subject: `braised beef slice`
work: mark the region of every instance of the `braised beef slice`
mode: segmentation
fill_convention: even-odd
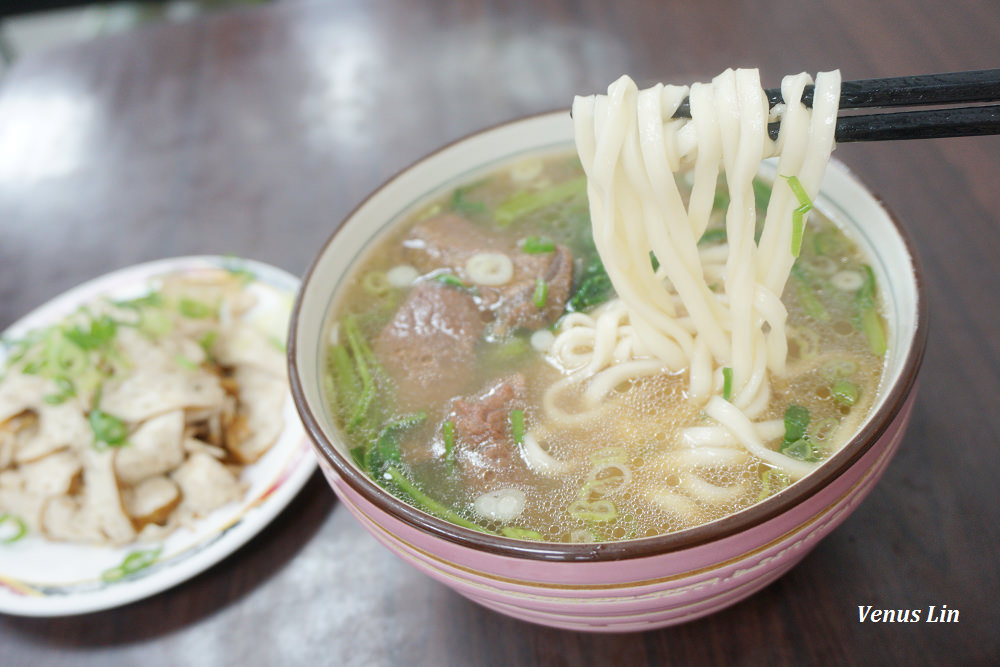
[[[505,487],[523,480],[527,470],[510,430],[510,412],[515,409],[524,409],[527,388],[524,376],[519,373],[500,380],[471,398],[459,399],[454,402],[452,416],[455,427],[455,455],[463,480],[467,487],[483,492]]]
[[[561,244],[551,253],[528,254],[488,234],[474,223],[454,214],[444,214],[421,222],[412,229],[406,242],[409,260],[422,272],[445,268],[469,282],[464,266],[469,258],[481,252],[502,252],[510,257],[514,266],[513,278],[506,284],[498,286],[478,286],[480,308],[494,314],[493,332],[500,336],[519,328],[537,329],[553,323],[562,313],[570,293],[573,267],[572,252]],[[533,301],[538,277],[545,281],[548,293],[541,309]]]
[[[392,319],[375,339],[374,351],[385,370],[397,385],[397,398],[401,411],[417,410],[445,401],[468,390],[474,363],[474,347],[486,324],[472,297],[467,292],[434,282],[421,282],[415,285]]]

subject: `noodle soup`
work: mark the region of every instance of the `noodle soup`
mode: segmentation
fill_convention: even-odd
[[[325,377],[326,396],[356,463],[381,485],[413,506],[466,527],[516,538],[560,542],[611,541],[664,534],[718,519],[775,494],[837,451],[870,411],[881,381],[887,336],[873,273],[855,243],[819,211],[811,211],[781,300],[786,310],[787,355],[783,374],[771,373],[767,402],[754,410],[753,431],[767,449],[800,466],[788,469],[745,448],[693,397],[691,372],[627,352],[627,335],[608,340],[582,335],[609,321],[628,321],[595,245],[585,177],[576,155],[552,153],[518,160],[463,183],[412,211],[380,238],[348,279],[330,322]],[[697,242],[709,289],[720,294],[726,278],[728,188],[718,181],[708,224]],[[619,346],[608,355],[630,358],[618,366],[642,372],[580,376],[599,346]],[[732,367],[719,366],[708,381],[719,399],[735,401]],[[754,183],[759,235],[773,184],[759,177]],[[687,204],[691,195],[691,175],[683,172],[675,178]],[[648,257],[650,272],[664,280],[655,252]]]

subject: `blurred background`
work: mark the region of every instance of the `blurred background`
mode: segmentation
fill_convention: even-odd
[[[92,2],[68,0],[2,0],[0,4],[0,76],[18,58],[52,49],[163,22],[177,22],[187,20],[229,8],[267,4],[278,0],[150,0],[127,2]]]

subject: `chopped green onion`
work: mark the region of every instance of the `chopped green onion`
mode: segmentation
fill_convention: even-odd
[[[102,445],[114,447],[125,445],[128,434],[128,428],[122,420],[95,407],[89,413],[88,420],[94,436],[94,445],[100,449]]]
[[[540,541],[544,539],[541,534],[536,531],[519,527],[511,526],[503,526],[500,531],[503,536],[517,539],[534,540]]]
[[[83,350],[91,350],[101,348],[114,338],[117,328],[117,322],[108,315],[102,315],[101,317],[91,320],[89,329],[83,329],[78,325],[66,330],[63,335]]]
[[[455,275],[450,273],[442,273],[434,276],[433,280],[442,284],[459,289],[466,290],[475,289],[472,288]]]
[[[498,225],[507,226],[517,219],[540,209],[585,192],[587,181],[585,176],[560,183],[541,191],[529,190],[519,192],[502,202],[494,211],[494,218]]]
[[[856,294],[855,301],[858,311],[854,320],[855,325],[866,335],[871,351],[879,357],[885,354],[887,347],[885,332],[875,304],[875,283],[874,274],[870,266],[863,265],[864,282]]]
[[[771,468],[767,468],[761,475],[762,487],[757,499],[758,502],[767,498],[776,493],[788,485],[790,481],[786,473],[780,470]]]
[[[113,302],[113,305],[120,308],[138,310],[150,307],[160,307],[165,303],[160,292],[154,291],[144,296],[133,299]]]
[[[484,528],[472,522],[429,496],[418,488],[398,470],[392,466],[387,466],[384,471],[384,475],[395,484],[425,511],[463,527],[482,532],[487,532]]]
[[[795,441],[782,446],[780,452],[791,458],[803,461],[815,461],[818,457],[815,452],[811,443],[808,438],[803,437]]]
[[[213,330],[207,332],[197,340],[207,356],[211,357],[211,351],[218,337],[218,332]]]
[[[185,356],[181,354],[177,354],[174,358],[175,363],[184,368],[191,370],[197,370],[200,366]]]
[[[536,279],[534,291],[532,297],[532,301],[535,306],[540,309],[544,308],[547,300],[548,288],[547,284],[542,277],[537,277]]]
[[[28,532],[27,526],[21,518],[10,514],[4,513],[0,515],[0,526],[8,522],[14,524],[14,531],[12,535],[6,536],[0,536],[0,544],[12,544],[23,538]]]
[[[388,294],[393,288],[385,272],[379,271],[371,271],[362,278],[361,284],[366,293],[378,297]]]
[[[75,387],[72,381],[68,378],[64,376],[58,376],[53,380],[59,389],[59,393],[45,395],[42,400],[51,405],[57,405],[62,403],[69,398],[76,395]]]
[[[579,500],[572,502],[567,511],[570,516],[586,521],[601,522],[608,522],[618,517],[618,511],[614,504],[610,501],[602,499],[596,500]]]
[[[793,256],[798,257],[801,247],[804,232],[805,216],[813,207],[813,202],[796,176],[785,176],[789,186],[794,194],[799,205],[793,212],[792,219],[792,228],[791,251]]]
[[[280,352],[284,353],[286,350],[285,342],[282,338],[278,336],[273,335],[268,337],[268,341],[270,345]]]
[[[553,240],[547,237],[533,236],[526,237],[522,245],[522,251],[528,254],[541,254],[550,253],[555,250],[555,244]]]
[[[511,431],[514,442],[522,445],[524,437],[524,414],[522,409],[515,409],[510,412],[510,419]]]
[[[723,389],[723,396],[724,400],[731,401],[733,374],[733,369],[729,367],[724,367],[722,370],[724,382]]]
[[[830,315],[815,293],[816,279],[812,276],[796,262],[792,267],[791,274],[793,278],[799,304],[809,317],[818,321],[829,321]]]
[[[786,409],[784,417],[785,432],[784,437],[784,441],[785,445],[793,443],[802,439],[806,432],[810,419],[810,414],[808,409],[802,406],[795,404],[790,404]]]
[[[852,406],[857,402],[859,395],[859,387],[853,383],[846,380],[839,380],[831,386],[831,391],[834,401],[845,406]]]
[[[162,546],[156,549],[135,551],[128,554],[123,561],[121,565],[104,571],[101,576],[102,580],[106,582],[112,582],[117,581],[129,575],[151,566],[157,559],[162,551]]]
[[[197,300],[186,297],[181,297],[178,303],[179,312],[185,317],[192,319],[202,319],[212,315],[214,309],[209,305]]]

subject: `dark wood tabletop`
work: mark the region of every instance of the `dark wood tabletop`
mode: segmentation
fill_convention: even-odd
[[[787,73],[839,68],[846,79],[1000,67],[1000,4],[990,0],[915,3],[908,0],[601,2],[529,2],[344,0],[338,2],[276,3],[130,33],[24,58],[0,79],[0,329],[65,289],[110,270],[154,258],[209,253],[252,257],[301,274],[342,218],[382,181],[431,150],[475,130],[525,114],[568,106],[574,94],[601,91],[623,72],[643,83],[705,79],[730,66],[759,66],[767,86]],[[0,665],[221,665],[420,664],[424,665],[591,664],[998,664],[1000,649],[1000,136],[839,146],[835,155],[867,180],[912,233],[924,265],[932,329],[911,429],[881,483],[855,513],[784,578],[729,610],[674,628],[633,635],[588,635],[532,626],[480,608],[400,562],[360,528],[317,475],[269,528],[220,564],[164,593],[115,610],[48,620],[0,615]],[[958,624],[883,624],[858,621],[861,604],[883,609],[957,608]]]

